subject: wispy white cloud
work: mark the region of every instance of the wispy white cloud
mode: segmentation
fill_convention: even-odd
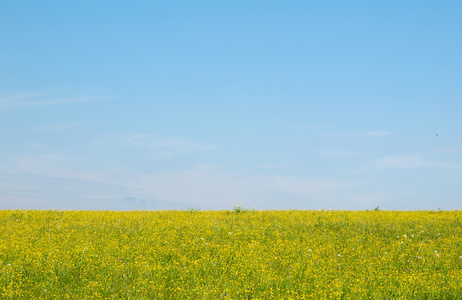
[[[146,208],[145,203],[157,203],[159,208],[194,206],[203,209],[230,209],[235,204],[241,204],[247,207],[262,209],[286,209],[290,208],[311,209],[371,209],[379,205],[391,209],[404,206],[397,199],[406,199],[401,195],[390,195],[390,191],[380,185],[376,185],[364,177],[346,178],[335,179],[331,177],[313,176],[276,175],[276,171],[269,169],[259,171],[249,170],[248,166],[237,167],[233,165],[204,165],[176,170],[155,172],[151,173],[121,170],[115,172],[100,168],[80,168],[66,156],[58,154],[16,157],[15,162],[8,168],[2,167],[2,171],[12,176],[9,180],[0,179],[0,199],[9,199],[18,203],[29,203],[38,202],[56,206],[62,197],[61,209],[67,203],[77,203],[81,201],[89,201],[85,207],[96,207],[89,202],[95,200],[99,208],[110,207],[120,207],[136,209]],[[381,157],[364,166],[367,172],[372,172],[374,168],[393,169],[410,169],[418,172],[418,168],[449,168],[462,170],[462,166],[432,161],[421,155],[394,155]],[[124,198],[145,200],[120,203],[116,201]],[[151,138],[151,135],[138,135],[140,139]],[[23,176],[35,176],[32,180]]]
[[[387,156],[377,159],[378,166],[391,169],[395,168],[406,169],[411,169],[423,167],[429,165],[429,162],[421,155],[390,155],[392,156]]]
[[[18,102],[19,101],[23,101],[27,99],[36,98],[42,97],[62,91],[68,88],[69,87],[60,87],[62,88],[58,88],[41,91],[27,92],[22,92],[16,93],[6,96],[0,97],[0,104],[4,105],[7,104],[14,104]]]
[[[316,195],[319,195],[348,188],[354,185],[352,182],[340,180],[328,180],[306,177],[280,176],[260,176],[260,186],[267,188],[267,189],[290,194],[293,194],[304,197],[312,197]]]
[[[106,97],[75,97],[77,98],[58,99],[54,100],[36,101],[22,101],[16,102],[15,101],[14,106],[40,106],[51,105],[68,104],[73,103],[86,102],[98,100],[101,100],[110,99]]]
[[[390,136],[394,134],[394,132],[388,131],[359,131],[361,132],[341,133],[326,133],[326,135],[332,137],[336,138],[347,139],[376,138],[386,137]]]
[[[356,134],[359,136],[368,137],[384,137],[389,136],[393,134],[393,132],[389,131],[368,131],[364,132],[360,132]]]
[[[239,169],[254,171],[266,171],[264,172],[279,170],[283,170],[292,169],[298,167],[296,163],[290,162],[282,162],[280,163],[275,163],[259,164],[250,166],[242,167]]]
[[[173,137],[165,138],[156,138],[152,135],[148,134],[137,134],[123,139],[123,143],[128,146],[141,147],[150,149],[156,155],[162,157],[169,157],[175,154],[184,154],[196,152],[201,151],[208,151],[217,149],[218,147],[214,145],[201,143],[196,141],[192,141],[188,139],[182,138]]]
[[[462,154],[462,147],[433,147],[429,149],[431,150],[431,151],[438,154],[445,154],[443,155],[451,154],[449,155],[454,154],[458,155]]]
[[[376,159],[375,164],[379,167],[389,169],[413,169],[424,168],[447,169],[462,170],[462,164],[458,163],[451,163],[429,160],[423,155],[391,155]]]
[[[292,205],[300,207],[300,205],[307,207],[311,206],[322,207],[322,201],[334,201],[335,197],[356,185],[352,182],[337,180],[325,180],[306,177],[277,176],[269,175],[247,175],[237,172],[232,172],[208,166],[162,173],[158,174],[140,174],[124,181],[123,185],[131,188],[145,197],[153,197],[167,201],[181,201],[193,203],[199,207],[213,209],[224,209],[229,208],[238,203],[251,207],[268,208],[273,206],[291,208],[286,201],[292,200]],[[346,199],[337,198],[338,202]],[[313,204],[309,201],[319,201]]]
[[[259,209],[305,208],[345,208],[350,198],[337,196],[350,194],[357,184],[350,181],[324,179],[298,176],[277,176],[269,174],[250,174],[245,170],[231,166],[215,165],[204,165],[186,169],[147,174],[148,173],[104,172],[100,170],[80,170],[75,166],[69,164],[64,156],[55,154],[43,156],[18,158],[15,164],[5,171],[11,177],[8,184],[0,184],[0,196],[16,197],[17,201],[41,201],[48,197],[54,201],[59,201],[59,197],[70,203],[90,199],[98,200],[103,207],[106,200],[108,207],[113,200],[129,197],[163,204],[167,208],[169,204],[188,203],[195,207],[206,209],[225,209],[232,208],[234,204],[240,203],[248,207],[255,207]],[[11,176],[16,177],[17,182],[15,183]],[[34,176],[33,180],[25,177]]]
[[[82,122],[70,122],[68,123],[62,123],[45,126],[42,126],[34,128],[33,131],[38,132],[49,132],[64,131],[82,127],[86,125],[86,123]]]
[[[113,206],[117,200],[122,198],[126,190],[122,187],[115,185],[91,181],[65,177],[52,177],[40,175],[22,174],[4,174],[0,173],[0,208],[7,208],[58,209],[113,209],[118,207]]]
[[[294,124],[285,126],[285,129],[290,130],[298,131],[303,130],[317,130],[329,127],[325,124],[321,123],[305,123],[303,124]]]
[[[111,173],[106,173],[96,169],[92,170],[80,168],[77,162],[71,157],[58,153],[49,153],[47,154],[33,155],[11,156],[9,164],[4,163],[1,170],[7,174],[18,176],[21,175],[28,175],[41,176],[49,178],[64,178],[73,179],[111,185],[117,185],[117,181],[111,178]]]
[[[8,96],[0,97],[0,109],[4,109],[3,110],[15,107],[43,106],[52,105],[56,105],[86,102],[113,99],[113,97],[97,97],[93,96],[77,97],[57,97],[55,94],[62,91],[67,89],[67,87],[62,87],[43,91],[25,92],[16,93]]]
[[[355,157],[361,157],[366,155],[365,153],[353,151],[335,150],[329,150],[321,152],[321,156],[328,158],[341,159],[343,159]]]

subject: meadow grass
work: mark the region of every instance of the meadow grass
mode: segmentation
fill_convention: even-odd
[[[0,290],[2,299],[462,299],[462,211],[248,211],[240,208],[226,211],[64,211],[0,210]]]

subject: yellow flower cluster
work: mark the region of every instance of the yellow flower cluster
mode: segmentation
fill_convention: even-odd
[[[129,212],[107,211],[60,211],[4,210],[0,212],[0,291],[2,299],[462,299],[462,211],[244,211],[137,211]]]

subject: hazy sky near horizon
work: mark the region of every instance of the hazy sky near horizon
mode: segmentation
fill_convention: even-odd
[[[69,1],[6,1],[0,5],[0,209],[230,209],[236,204],[258,209],[383,209],[462,209],[462,1],[456,1]]]

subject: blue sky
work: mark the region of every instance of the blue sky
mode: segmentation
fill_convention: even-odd
[[[401,210],[462,209],[462,57],[462,1],[208,1],[2,1],[0,14],[0,209],[231,209],[236,204],[258,209],[380,209]]]

